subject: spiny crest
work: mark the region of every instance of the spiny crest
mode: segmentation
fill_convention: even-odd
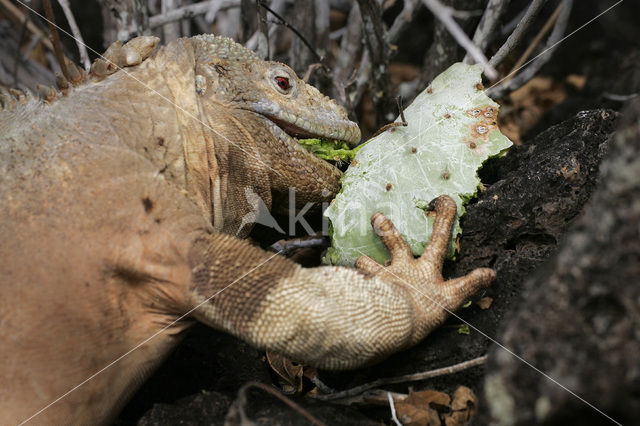
[[[61,96],[67,96],[72,87],[77,87],[87,82],[90,76],[92,82],[99,82],[122,68],[135,66],[140,64],[151,55],[160,41],[159,37],[149,36],[134,37],[123,45],[121,41],[117,41],[111,44],[101,57],[93,61],[89,74],[72,62],[65,58],[69,79],[57,71],[56,76],[56,83],[58,90],[50,86],[38,85],[38,94],[46,104],[50,104]],[[0,93],[0,111],[12,111],[16,106],[25,104],[34,99],[29,91],[22,92],[14,89],[2,89]]]
[[[0,85],[0,112],[10,111],[14,111],[18,106],[25,105],[34,100],[35,98],[32,93],[28,90],[21,90],[10,88],[6,88]]]
[[[66,63],[66,67],[69,75],[69,80],[60,73],[56,73],[56,83],[61,92],[58,92],[54,87],[43,85],[38,85],[37,90],[39,97],[47,103],[51,103],[61,95],[66,96],[71,86],[78,86],[87,80],[87,73],[70,61],[65,59]],[[28,90],[21,90],[10,88],[0,88],[0,111],[14,111],[18,107],[29,104],[29,103],[38,99]]]
[[[69,79],[57,71],[56,76],[56,82],[59,92],[54,87],[43,85],[37,85],[38,94],[45,103],[51,103],[61,96],[66,96],[72,87],[77,87],[90,80],[94,82],[100,81],[122,68],[135,66],[140,64],[151,55],[160,41],[159,37],[151,36],[141,36],[132,39],[123,45],[121,41],[113,42],[101,57],[94,60],[89,74],[72,62],[65,59]],[[23,92],[15,89],[8,89],[0,88],[0,111],[13,111],[17,106],[24,105],[36,98],[28,91]]]
[[[207,61],[215,59],[230,60],[246,63],[261,61],[257,54],[231,39],[225,37],[207,34],[192,37],[197,41],[196,45],[200,53]]]
[[[94,61],[91,67],[90,74],[93,81],[99,81],[116,72],[122,68],[135,66],[140,64],[152,54],[160,40],[157,36],[140,36],[132,39],[123,45],[121,41],[117,41],[111,44],[102,56]]]

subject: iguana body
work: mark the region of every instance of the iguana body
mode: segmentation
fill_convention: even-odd
[[[437,220],[433,243],[421,258],[414,259],[387,219],[374,215],[375,227],[389,231],[383,238],[395,259],[387,270],[364,257],[357,264],[362,270],[333,267],[305,269],[279,256],[275,257],[236,237],[248,234],[246,217],[255,213],[255,193],[271,208],[272,197],[294,188],[298,202],[329,200],[338,190],[340,171],[306,152],[287,134],[330,137],[355,142],[360,138],[356,125],[348,121],[343,109],[300,80],[284,65],[259,60],[255,55],[227,39],[203,36],[175,41],[138,66],[124,69],[99,81],[72,89],[66,98],[45,106],[33,103],[0,116],[0,236],[0,382],[0,411],[4,422],[13,423],[32,418],[32,422],[90,424],[109,421],[176,342],[180,333],[196,319],[292,359],[327,368],[354,368],[416,343],[446,319],[446,309],[456,309],[470,294],[487,285],[494,277],[493,270],[476,270],[469,276],[443,283],[440,271],[454,209],[445,197],[436,202]],[[186,313],[190,314],[156,336],[157,332]]]

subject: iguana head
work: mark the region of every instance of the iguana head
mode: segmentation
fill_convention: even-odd
[[[290,137],[288,142],[297,145],[297,138],[308,138],[331,139],[343,141],[353,146],[360,140],[360,131],[357,125],[348,119],[345,109],[296,76],[292,69],[281,63],[261,60],[256,54],[230,39],[211,35],[202,35],[193,38],[196,52],[196,90],[200,93],[214,91],[216,101],[231,108],[236,108],[254,112],[273,122]]]

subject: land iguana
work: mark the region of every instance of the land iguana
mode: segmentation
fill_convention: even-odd
[[[330,200],[339,189],[340,170],[315,157],[298,144],[295,137],[333,138],[355,144],[361,135],[342,107],[302,81],[284,64],[265,61],[229,39],[206,35],[174,41],[147,58],[157,41],[141,38],[107,52],[112,60],[98,60],[92,69],[93,82],[76,85],[62,84],[66,97],[48,91],[50,104],[34,100],[0,114],[0,272],[0,410],[3,422],[94,424],[108,422],[196,320],[232,334],[258,347],[310,365],[330,369],[348,369],[372,363],[420,341],[473,293],[485,287],[496,277],[491,269],[477,269],[464,277],[443,281],[441,270],[456,205],[443,195],[432,202],[437,217],[432,240],[421,257],[415,258],[392,223],[378,212],[371,223],[393,257],[387,268],[366,257],[359,258],[355,268],[333,267],[304,268],[283,257],[270,254],[239,238],[248,235],[241,219],[255,210],[247,193],[256,194],[271,208],[273,197],[293,188],[298,202]]]

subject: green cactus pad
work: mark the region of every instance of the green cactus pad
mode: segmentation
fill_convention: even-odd
[[[365,254],[382,263],[389,258],[389,254],[370,226],[370,216],[379,210],[389,217],[409,244],[415,256],[420,255],[430,238],[433,218],[426,216],[423,210],[431,200],[442,194],[447,194],[453,198],[458,207],[452,242],[461,231],[458,220],[464,212],[464,204],[475,195],[481,183],[476,172],[488,158],[499,154],[513,144],[498,130],[497,117],[499,105],[486,96],[482,87],[480,66],[456,63],[433,80],[432,84],[416,98],[404,112],[408,126],[393,127],[369,141],[357,154],[342,179],[342,189],[324,214],[330,220],[332,245],[324,260],[331,264],[352,266],[358,257]],[[450,247],[450,255],[454,254],[453,243]]]

